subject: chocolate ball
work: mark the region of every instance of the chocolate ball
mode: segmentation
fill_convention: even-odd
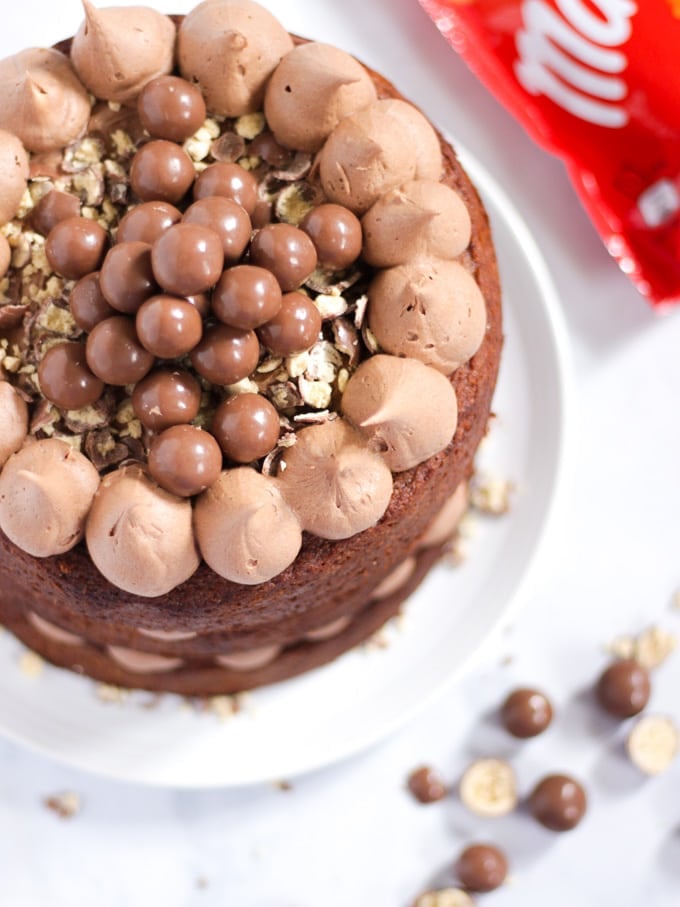
[[[161,368],[151,372],[136,385],[132,395],[132,404],[136,415],[145,427],[158,432],[177,424],[183,424],[191,422],[199,412],[201,391],[198,381],[186,370]]]
[[[361,223],[354,213],[340,205],[330,203],[321,205],[309,211],[300,224],[300,228],[310,237],[316,249],[319,262],[322,266],[332,270],[348,268],[360,256],[362,248],[362,230]]]
[[[46,255],[51,268],[63,277],[76,280],[91,272],[99,269],[105,254],[108,241],[108,234],[96,221],[82,217],[70,217],[58,222],[49,233],[45,246]]]
[[[537,784],[530,796],[528,802],[529,810],[534,817],[547,828],[555,831],[567,831],[573,829],[581,820],[586,812],[587,802],[585,791],[579,782],[565,775],[552,775],[546,777]]]
[[[154,362],[154,356],[144,348],[138,339],[132,319],[121,315],[109,318],[96,325],[87,339],[86,352],[87,362],[92,372],[108,384],[122,386],[140,381],[150,370]]]
[[[279,437],[280,424],[277,410],[266,398],[258,394],[237,394],[225,400],[219,405],[214,415],[211,430],[224,453],[232,460],[239,463],[249,463],[267,455],[275,447]]]
[[[43,196],[30,213],[29,221],[33,230],[45,236],[60,222],[80,215],[80,202],[77,197],[68,193],[56,190],[52,190]]]
[[[210,298],[206,293],[197,293],[199,294],[194,294],[184,297],[186,301],[195,306],[199,312],[202,318],[206,318],[211,309]]]
[[[277,223],[264,226],[253,238],[250,251],[252,264],[269,269],[275,276],[284,292],[296,289],[312,274],[317,264],[317,254],[313,243],[308,235],[298,228],[284,223]]]
[[[143,346],[157,357],[169,359],[181,356],[191,351],[202,338],[202,319],[197,307],[184,299],[166,295],[158,295],[150,298],[142,305],[137,313],[135,325],[138,337]]]
[[[214,289],[212,296],[212,308],[216,317],[226,324],[246,330],[261,326],[277,315],[282,305],[282,294],[279,284],[269,270],[250,265],[238,265],[225,271]]]
[[[627,718],[639,714],[645,707],[649,701],[651,690],[650,676],[648,670],[633,659],[623,659],[614,662],[601,674],[596,687],[596,694],[598,702],[608,713],[618,718]]]
[[[140,241],[120,242],[109,250],[102,265],[99,279],[101,291],[111,306],[119,312],[130,314],[136,313],[144,301],[158,292],[159,288],[154,277],[151,259],[151,245]]]
[[[181,220],[183,214],[174,206],[164,201],[150,201],[139,204],[126,213],[119,223],[116,239],[117,243],[136,241],[144,242],[151,245],[170,227]]]
[[[258,329],[258,334],[264,346],[277,356],[287,356],[303,352],[311,347],[317,341],[322,322],[320,314],[311,299],[301,293],[296,292],[283,295],[281,306],[278,313],[263,326]]]
[[[257,202],[254,210],[251,216],[251,222],[254,230],[258,230],[271,223],[273,219],[273,207],[271,203],[263,200]]]
[[[249,376],[257,366],[259,359],[259,346],[257,337],[253,331],[245,331],[221,324],[210,326],[205,332],[202,339],[191,353],[191,363],[197,372],[213,384],[222,385],[231,385]]]
[[[196,200],[214,196],[225,197],[231,199],[243,207],[250,216],[253,212],[258,200],[258,185],[254,176],[236,163],[218,162],[207,167],[198,177],[194,185],[193,194]]]
[[[103,393],[104,384],[87,366],[85,342],[64,342],[51,347],[44,356],[38,368],[38,377],[41,391],[48,400],[60,408],[66,410],[77,410],[95,403]]]
[[[439,773],[429,766],[423,766],[413,771],[409,776],[407,783],[410,791],[415,798],[422,804],[427,804],[439,801],[446,797],[448,793],[447,786]]]
[[[213,436],[207,432],[190,425],[176,425],[165,430],[152,441],[148,456],[149,472],[159,485],[177,496],[186,497],[199,494],[215,482],[221,472],[222,464],[222,456],[219,446]]]
[[[173,204],[180,201],[188,191],[194,181],[195,173],[193,162],[180,145],[161,139],[151,141],[140,148],[133,158],[130,170],[130,183],[135,194],[144,201],[165,201]]]
[[[553,712],[551,704],[545,695],[539,691],[527,688],[521,688],[511,692],[501,707],[501,719],[504,726],[509,733],[518,738],[524,739],[536,736],[546,730],[553,718]]]
[[[152,266],[156,280],[167,292],[182,296],[188,296],[204,292],[216,283],[222,272],[224,258],[221,239],[213,230],[201,225],[189,223],[179,223],[169,228],[152,246]]]
[[[462,851],[455,865],[455,870],[458,880],[468,891],[481,893],[493,891],[502,885],[506,878],[508,870],[508,862],[503,852],[495,846],[483,844],[472,844]]]
[[[252,230],[250,219],[245,209],[231,199],[217,196],[201,199],[195,202],[186,210],[182,222],[202,225],[214,231],[221,239],[224,256],[224,260],[228,263],[238,262],[250,240]]]
[[[200,91],[194,84],[175,76],[164,75],[151,80],[142,90],[138,99],[138,113],[142,124],[151,136],[176,142],[183,142],[194,134],[202,125],[206,117],[206,106]]]
[[[69,306],[74,320],[81,329],[89,333],[101,321],[118,313],[111,307],[101,291],[100,282],[100,272],[96,271],[83,277],[74,285],[69,298]]]

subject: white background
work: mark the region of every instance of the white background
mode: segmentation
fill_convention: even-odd
[[[10,743],[0,743],[0,889],[3,903],[17,907],[84,905],[194,907],[404,907],[430,883],[450,881],[449,868],[459,849],[474,836],[502,843],[512,860],[512,881],[500,891],[479,899],[495,907],[669,907],[680,903],[680,761],[661,779],[643,780],[627,763],[619,745],[626,730],[598,714],[588,692],[604,662],[603,644],[620,633],[635,632],[652,623],[680,633],[680,612],[670,606],[680,579],[678,552],[680,512],[680,423],[676,398],[680,383],[680,322],[677,314],[657,315],[643,302],[609,258],[576,199],[559,162],[537,149],[447,47],[414,0],[317,0],[313,3],[267,1],[289,30],[341,45],[383,72],[485,165],[512,197],[541,246],[560,293],[568,325],[575,372],[575,407],[567,499],[560,526],[543,554],[539,581],[512,629],[484,653],[474,669],[396,737],[341,765],[294,781],[291,791],[265,785],[240,791],[192,793],[145,789],[101,780],[54,764]],[[474,819],[452,799],[429,807],[418,806],[403,790],[408,771],[424,761],[437,765],[452,782],[473,756],[493,754],[512,757],[523,791],[548,770],[567,770],[586,782],[592,805],[582,827],[567,836],[550,835],[521,814],[493,822]],[[24,0],[4,12],[0,54],[53,42],[75,31],[82,15],[75,0]],[[551,732],[527,744],[514,744],[495,725],[492,712],[516,683],[540,685],[550,692],[559,715]],[[679,717],[680,654],[656,673],[652,709]],[[83,805],[79,815],[65,822],[44,807],[42,798],[63,790],[77,791]],[[177,2],[171,11],[189,10],[191,4]]]

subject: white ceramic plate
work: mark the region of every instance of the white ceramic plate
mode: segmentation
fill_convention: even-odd
[[[403,620],[389,627],[387,649],[362,648],[309,675],[248,695],[243,711],[224,722],[213,713],[200,714],[172,695],[148,710],[149,694],[136,693],[113,705],[100,701],[93,682],[46,665],[37,677],[29,677],[19,666],[23,649],[8,633],[0,638],[0,733],[66,763],[107,776],[140,783],[184,787],[232,786],[292,776],[330,763],[365,748],[403,724],[468,666],[473,656],[525,596],[527,581],[553,514],[563,465],[566,415],[565,336],[558,304],[536,245],[509,200],[475,162],[464,155],[464,163],[483,196],[491,216],[504,286],[506,344],[494,409],[499,415],[480,454],[480,467],[517,485],[512,507],[505,517],[484,520],[469,544],[470,558],[459,568],[438,567],[409,603]]]

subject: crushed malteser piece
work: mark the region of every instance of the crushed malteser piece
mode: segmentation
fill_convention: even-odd
[[[606,646],[606,650],[618,659],[632,659],[645,668],[652,669],[659,667],[673,652],[678,647],[678,636],[655,625],[647,628],[636,636],[627,635],[619,636]]]
[[[678,645],[678,639],[675,635],[653,625],[637,636],[634,657],[637,662],[644,667],[651,669],[658,667],[671,655]]]
[[[614,657],[621,660],[626,660],[634,658],[635,646],[635,638],[631,636],[619,636],[610,642],[605,646],[605,650]]]
[[[113,131],[110,138],[115,148],[116,154],[121,158],[131,157],[135,150],[135,144],[130,136],[122,130],[118,129]]]
[[[309,379],[331,383],[335,380],[337,370],[343,363],[342,357],[338,351],[330,342],[324,340],[316,342],[308,352],[308,360],[305,372]]]
[[[341,368],[338,372],[337,379],[337,387],[339,392],[343,393],[349,380],[350,375],[349,371],[345,368]]]
[[[386,627],[384,626],[371,635],[363,644],[362,648],[367,652],[389,649],[390,643],[390,639]]]
[[[51,302],[48,302],[44,309],[41,311],[36,321],[36,326],[52,333],[73,338],[79,331],[69,309],[66,309]]]
[[[461,889],[448,888],[446,889],[434,890],[426,892],[419,896],[415,902],[413,907],[474,907],[475,903],[469,894]]]
[[[46,807],[58,815],[61,819],[70,819],[77,815],[81,810],[81,799],[79,795],[72,791],[65,791],[46,797],[43,802]]]
[[[272,782],[272,783],[275,788],[281,791],[286,792],[293,790],[293,785],[288,781],[284,779],[279,779]]]
[[[33,679],[37,678],[42,674],[44,667],[44,662],[42,658],[31,650],[25,650],[20,657],[19,666],[22,674],[27,677]]]
[[[237,698],[233,696],[225,695],[212,696],[208,701],[208,710],[212,713],[217,716],[220,721],[225,721],[231,718],[239,712],[240,706]]]
[[[276,357],[268,357],[261,362],[256,369],[256,373],[261,374],[269,374],[277,370],[281,366],[283,359]]]
[[[332,421],[337,418],[337,414],[331,412],[327,409],[316,412],[300,413],[295,415],[293,418],[293,422],[297,424],[307,424],[324,423],[328,421]]]
[[[470,483],[470,502],[471,506],[483,513],[496,516],[506,514],[510,508],[511,496],[514,490],[514,483],[508,480],[486,475],[475,475]]]
[[[227,386],[226,389],[230,395],[238,394],[253,393],[258,393],[259,389],[256,383],[251,379],[247,377],[242,379],[238,382]]]
[[[278,192],[275,203],[275,210],[278,220],[297,226],[309,212],[323,200],[320,191],[306,182],[293,182]]]
[[[367,324],[363,324],[361,329],[364,342],[370,354],[378,353],[380,348],[377,340]]]
[[[499,817],[510,813],[516,806],[518,801],[516,777],[513,769],[506,761],[494,758],[475,760],[464,772],[459,783],[459,795],[462,802],[469,810],[477,815],[487,817]]]
[[[361,330],[363,326],[368,302],[368,296],[364,294],[357,298],[355,305],[354,323],[357,330]]]
[[[292,378],[296,378],[304,374],[307,369],[309,356],[308,350],[303,352],[289,357],[285,360],[285,367],[288,375]]]
[[[104,199],[105,188],[105,184],[103,172],[101,165],[89,167],[75,174],[72,181],[73,189],[78,195],[83,205],[94,207],[101,205]]]
[[[643,773],[649,775],[656,775],[665,771],[676,757],[680,748],[680,732],[671,718],[665,716],[651,715],[646,715],[637,720],[626,742],[626,748],[629,756],[634,765]]]
[[[129,694],[128,690],[110,684],[100,683],[96,685],[95,691],[97,698],[102,702],[109,704],[120,704],[126,700]]]
[[[197,133],[184,142],[183,148],[194,162],[201,162],[205,160],[210,153],[213,139],[207,131],[201,128]]]
[[[261,112],[256,112],[240,116],[235,122],[234,127],[236,133],[240,136],[247,140],[252,140],[264,130],[266,123],[264,116]]]
[[[334,319],[344,314],[348,308],[348,302],[340,293],[321,293],[316,296],[313,301],[323,320]]]
[[[298,378],[298,386],[300,394],[304,403],[317,409],[323,410],[327,408],[330,404],[332,396],[332,388],[330,384],[324,381],[309,380],[303,375]]]

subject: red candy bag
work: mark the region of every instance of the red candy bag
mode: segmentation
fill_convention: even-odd
[[[611,254],[642,293],[654,303],[680,303],[680,0],[435,0],[419,0],[438,28],[488,87],[542,146],[563,158],[580,197]]]

